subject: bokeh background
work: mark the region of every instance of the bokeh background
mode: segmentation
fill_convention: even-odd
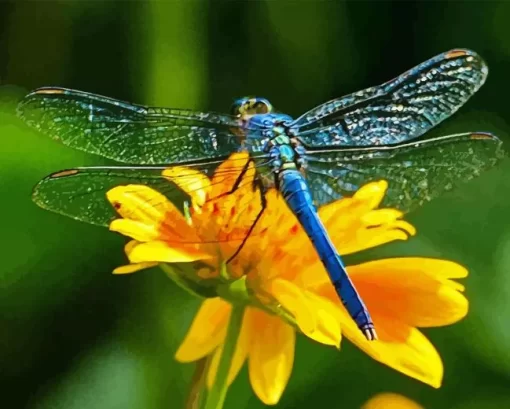
[[[44,85],[66,86],[145,104],[227,111],[234,97],[250,94],[266,96],[281,110],[295,116],[328,99],[386,81],[431,56],[455,47],[471,48],[483,56],[491,69],[487,83],[457,115],[433,131],[436,135],[473,130],[493,131],[509,144],[510,2],[467,2],[223,1],[0,1],[0,255],[0,406],[7,408],[61,409],[170,409],[182,407],[194,366],[177,364],[172,358],[200,302],[182,291],[158,269],[127,276],[111,276],[112,268],[124,263],[123,239],[98,227],[86,225],[41,210],[30,201],[31,186],[48,173],[73,166],[100,164],[100,159],[71,150],[29,130],[14,116],[15,99],[26,91]],[[434,256],[458,261],[469,268],[471,274],[465,282],[471,306],[468,318],[449,328],[426,330],[444,358],[445,377],[442,389],[434,390],[376,363],[344,340],[341,353],[299,337],[293,375],[279,407],[286,408],[357,408],[376,392],[391,391],[405,394],[429,408],[510,408],[510,164],[508,160],[472,182],[407,216],[418,227],[418,236],[406,243],[395,243],[356,255],[354,262],[386,256],[407,255]],[[229,392],[226,407],[239,409],[264,407],[251,392],[245,368]]]

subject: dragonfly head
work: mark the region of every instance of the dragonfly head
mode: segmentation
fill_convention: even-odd
[[[231,114],[239,117],[246,120],[250,118],[251,116],[259,114],[267,114],[272,112],[273,108],[271,104],[267,99],[260,97],[244,97],[236,100],[233,104],[231,108]]]

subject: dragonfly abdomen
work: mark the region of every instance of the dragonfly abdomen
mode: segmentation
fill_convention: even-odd
[[[371,340],[376,339],[376,335],[373,322],[365,305],[348,275],[341,258],[330,239],[326,230],[319,217],[313,202],[309,188],[302,174],[296,169],[286,169],[279,172],[279,187],[288,205],[297,218],[310,239],[322,262],[342,303],[367,339]]]

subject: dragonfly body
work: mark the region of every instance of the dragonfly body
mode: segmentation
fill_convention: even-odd
[[[275,111],[269,101],[263,98],[241,98],[234,103],[230,114],[142,106],[72,89],[45,87],[31,92],[18,105],[18,114],[29,125],[68,146],[120,162],[126,165],[78,168],[57,172],[44,178],[34,189],[33,200],[44,208],[96,225],[107,225],[117,216],[104,196],[108,190],[118,185],[145,184],[159,191],[176,204],[183,205],[182,191],[162,176],[162,170],[173,165],[186,166],[210,174],[234,151],[247,151],[256,173],[254,188],[260,191],[261,212],[264,212],[264,192],[271,187],[278,188],[311,240],[340,297],[353,319],[368,339],[375,339],[374,323],[347,274],[339,256],[318,216],[315,205],[322,205],[352,194],[365,183],[383,179],[389,183],[383,205],[407,212],[491,168],[506,154],[498,137],[482,132],[471,132],[429,138],[427,132],[457,111],[485,82],[488,70],[483,60],[473,50],[453,49],[425,61],[388,82],[321,104],[295,119]],[[238,168],[229,170],[241,175],[247,168],[246,159]],[[244,242],[253,229],[249,229],[244,237],[234,237],[236,243]],[[232,189],[240,188],[239,177]]]
[[[367,309],[346,271],[343,261],[334,246],[317,212],[310,189],[302,172],[306,167],[305,158],[306,150],[295,136],[293,131],[288,125],[292,123],[292,119],[289,115],[272,113],[272,106],[268,101],[262,98],[245,98],[237,101],[231,111],[241,113],[241,122],[250,127],[263,127],[261,147],[263,151],[269,153],[270,159],[269,164],[273,171],[274,183],[279,190],[311,241],[339,297],[349,313],[368,340],[376,339],[376,335],[373,322]],[[252,115],[253,110],[240,108],[245,105],[256,107],[258,112],[263,111],[267,112]]]
[[[372,319],[366,307],[348,275],[341,258],[334,246],[323,224],[320,219],[313,203],[311,193],[307,183],[301,172],[296,169],[286,169],[281,171],[278,176],[280,183],[280,189],[289,207],[293,212],[313,244],[336,291],[343,304],[360,329],[369,340],[377,339]]]

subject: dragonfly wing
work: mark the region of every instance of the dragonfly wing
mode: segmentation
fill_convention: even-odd
[[[384,179],[388,181],[388,188],[383,205],[397,208],[405,212],[409,211],[436,197],[460,184],[477,176],[483,171],[492,167],[507,154],[503,149],[501,141],[495,136],[485,133],[466,133],[446,136],[420,141],[413,141],[392,146],[343,149],[326,151],[308,152],[306,174],[315,199],[320,204],[325,204],[344,196],[350,196],[363,185],[369,182]]]
[[[18,115],[29,125],[70,147],[106,157],[124,163],[157,164],[181,163],[191,160],[221,157],[239,150],[245,130],[239,124],[236,118],[228,115],[198,112],[178,109],[156,108],[136,105],[106,97],[80,91],[62,88],[40,88],[27,95],[18,106]]]
[[[173,183],[161,174],[166,167],[142,167],[115,166],[113,167],[83,167],[56,172],[46,177],[37,184],[33,192],[33,199],[40,207],[78,220],[97,225],[108,226],[110,222],[118,216],[105,195],[113,187],[131,185],[147,185],[162,194],[181,210],[190,199],[189,193],[201,187],[196,185],[193,180],[183,174],[182,179],[177,183]],[[242,179],[244,184],[234,186],[237,178],[245,168],[247,161],[245,159],[229,167],[218,167],[219,163],[211,163],[193,167],[189,165],[190,169],[199,170],[207,175],[215,175],[212,183],[228,186],[232,185],[233,189],[243,188],[248,184],[252,185],[252,181]],[[262,170],[267,161],[262,157],[255,160]]]
[[[52,174],[41,180],[33,190],[33,200],[42,208],[79,220],[98,225],[108,226],[111,221],[116,218],[116,213],[111,204],[107,201],[106,194],[108,190],[120,185],[137,184],[147,185],[161,192],[168,190],[167,195],[173,200],[184,201],[184,194],[174,187],[169,190],[170,184],[161,174],[164,168],[143,168],[86,167],[60,171]]]
[[[295,128],[299,138],[307,147],[336,146],[362,146],[395,144],[418,137],[457,111],[484,83],[488,70],[483,60],[475,53],[469,50],[455,49],[431,58],[390,81],[323,104],[309,111],[294,121],[290,126]]]

